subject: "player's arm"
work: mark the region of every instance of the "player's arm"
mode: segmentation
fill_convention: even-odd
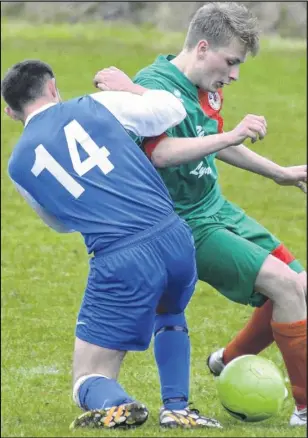
[[[151,143],[151,160],[156,167],[164,167],[175,166],[202,158],[230,146],[242,143],[247,138],[251,138],[254,143],[258,138],[262,139],[266,133],[266,123],[264,117],[253,115],[247,115],[232,131],[199,138],[173,138],[165,135],[161,138],[155,140],[155,148]],[[94,84],[102,90],[123,91],[134,93],[144,93],[144,97],[149,92],[145,92],[145,87],[147,82],[140,81],[135,85],[129,78],[116,68],[109,68],[101,71],[96,74],[94,78]],[[149,137],[156,135],[144,134],[144,136]],[[152,94],[155,91],[165,91],[163,90],[152,90]],[[166,128],[160,132],[166,131]]]
[[[241,144],[242,145],[229,147],[230,148],[222,150],[215,156],[220,160],[231,165],[257,174],[271,179],[281,185],[293,185],[297,186],[306,193],[306,188],[305,184],[307,180],[307,165],[287,167],[283,167],[268,159],[258,154]]]
[[[191,138],[175,138],[164,136],[159,139],[148,141],[145,146],[145,150],[151,150],[151,160],[156,167],[166,167],[179,165],[202,158],[207,155],[214,154],[231,146],[241,144],[245,139],[250,138],[254,143],[258,138],[262,139],[266,134],[266,123],[264,117],[255,115],[248,115],[231,131],[203,137]]]
[[[163,90],[150,90],[135,84],[120,70],[113,68],[103,70],[96,75],[96,87],[106,91],[92,94],[91,97],[105,106],[120,122],[126,129],[138,136],[145,136],[150,137],[160,135],[168,129],[180,123],[186,116],[186,111],[183,105],[173,94]],[[120,85],[117,92],[108,92],[109,87],[104,85],[105,81],[111,82],[113,78],[119,83],[124,85]]]
[[[17,190],[30,206],[39,216],[47,226],[60,233],[69,233],[74,232],[74,230],[66,228],[57,218],[50,214],[38,203],[34,199],[29,193],[18,184],[14,180],[13,182]]]

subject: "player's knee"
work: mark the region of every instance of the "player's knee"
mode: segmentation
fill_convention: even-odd
[[[290,275],[286,275],[282,280],[280,277],[279,281],[283,280],[283,284],[280,290],[276,295],[275,300],[281,304],[286,308],[290,307],[291,308],[295,307],[298,308],[305,305],[305,292],[302,283],[296,274],[294,276],[293,271]]]
[[[173,302],[164,302],[162,299],[161,301],[158,305],[156,309],[156,314],[162,315],[167,314],[175,315],[182,314],[186,308],[189,301],[191,297],[191,295],[188,297],[181,297],[181,299],[172,301]]]
[[[280,294],[278,290],[276,297],[276,301],[282,302],[286,306],[292,303],[298,306],[304,305],[305,301],[305,293],[303,285],[297,275],[292,273],[289,275],[285,275],[283,279],[279,279],[284,281],[281,287]]]
[[[279,276],[279,280],[282,284],[281,288],[284,295],[289,297],[296,301],[301,301],[303,298],[305,294],[304,286],[302,281],[298,274],[293,272],[294,271],[287,270],[281,278],[278,273],[277,275]]]
[[[281,321],[288,322],[292,322],[298,320],[306,319],[307,316],[304,287],[297,274],[294,275],[293,270],[290,275],[286,275],[283,279],[283,285],[280,291],[276,294],[275,299],[277,307],[274,307],[273,318],[281,318]]]
[[[160,333],[167,331],[182,331],[188,333],[187,323],[186,320],[184,312],[176,314],[164,313],[166,314],[157,314],[155,319],[154,332],[155,336],[159,334]]]
[[[293,301],[297,309],[298,308],[304,309],[306,308],[305,297],[305,290],[303,285],[298,275],[297,275],[295,279],[292,279],[292,287],[290,291],[289,292],[289,297],[288,295],[289,300]]]
[[[307,318],[306,297],[305,293],[305,289],[298,275],[296,276],[297,277],[292,279],[292,286],[288,292],[288,296],[285,304],[285,308],[290,309],[294,308],[297,313],[302,315],[301,318]]]

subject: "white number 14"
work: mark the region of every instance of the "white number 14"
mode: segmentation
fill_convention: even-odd
[[[112,163],[107,158],[110,154],[106,147],[98,147],[88,134],[76,120],[74,120],[64,127],[64,129],[72,164],[74,169],[79,176],[82,176],[97,165],[105,175],[112,171],[114,167]],[[58,181],[62,186],[77,199],[85,190],[51,155],[41,143],[35,150],[35,161],[31,171],[37,177],[45,169],[49,171]],[[77,147],[77,141],[90,156],[81,162]]]

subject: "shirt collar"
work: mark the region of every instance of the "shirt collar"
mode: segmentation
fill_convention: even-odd
[[[25,121],[24,127],[26,127],[31,119],[36,115],[55,105],[57,104],[54,102],[53,102],[42,106],[38,109],[29,114]]]
[[[170,54],[168,55],[159,55],[154,63],[164,67],[164,75],[168,76],[170,79],[172,78],[176,80],[177,85],[184,89],[187,92],[192,94],[196,98],[198,98],[198,89],[173,63],[169,62],[174,59],[175,55]]]

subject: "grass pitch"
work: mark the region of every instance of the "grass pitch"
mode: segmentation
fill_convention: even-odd
[[[261,424],[243,424],[227,415],[217,400],[215,382],[205,368],[205,359],[212,350],[224,345],[243,325],[251,313],[250,308],[231,303],[205,284],[200,283],[187,311],[192,347],[191,388],[191,400],[204,414],[218,418],[225,426],[224,431],[161,431],[158,427],[158,413],[160,402],[158,378],[151,347],[147,352],[127,355],[119,380],[130,394],[147,404],[150,411],[150,418],[144,426],[134,431],[80,431],[73,433],[68,430],[69,423],[80,412],[71,401],[71,365],[75,320],[85,285],[88,269],[87,255],[81,238],[76,234],[65,236],[56,234],[45,227],[16,192],[7,175],[6,169],[8,157],[23,127],[4,116],[2,110],[1,151],[2,269],[2,436],[52,437],[77,436],[181,436],[296,437],[305,436],[305,429],[289,429],[288,421],[293,409],[292,397],[288,398],[280,415]],[[124,27],[111,27],[95,24],[33,26],[22,23],[2,22],[2,75],[11,64],[27,58],[38,58],[51,64],[56,74],[59,88],[64,99],[94,91],[91,83],[94,73],[103,67],[114,65],[132,75],[155,58],[158,53],[175,52],[180,49],[184,36],[180,34],[162,34],[153,30]],[[262,53],[242,66],[240,82],[226,89],[224,106],[225,130],[230,129],[247,113],[263,114],[268,120],[268,137],[252,146],[254,150],[283,165],[302,164],[306,162],[306,50],[302,43],[271,40],[263,43]],[[302,262],[306,265],[306,233],[305,196],[295,188],[282,188],[263,178],[219,163],[221,185],[226,196],[275,233]],[[285,374],[284,366],[279,351],[272,345],[263,355],[273,360]]]

